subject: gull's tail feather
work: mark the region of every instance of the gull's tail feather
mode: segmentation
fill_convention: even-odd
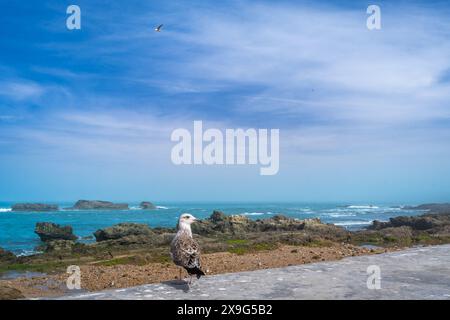
[[[195,268],[185,268],[189,275],[196,275],[196,276],[198,280],[201,276],[205,276],[205,274],[200,268],[196,267],[193,267]]]

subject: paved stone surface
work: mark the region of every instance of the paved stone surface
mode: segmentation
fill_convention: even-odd
[[[450,245],[414,248],[403,251],[370,256],[352,257],[334,262],[326,262],[280,268],[211,276],[205,277],[191,285],[190,290],[183,281],[174,281],[157,284],[152,284],[124,289],[111,290],[94,293],[85,293],[63,297],[59,299],[240,299],[450,299]],[[368,274],[366,269],[372,265],[380,266],[381,273],[381,289],[368,290],[367,285]]]

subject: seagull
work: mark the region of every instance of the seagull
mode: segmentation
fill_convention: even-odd
[[[206,274],[201,270],[200,251],[198,243],[192,238],[191,224],[199,220],[187,213],[183,213],[179,218],[178,226],[178,230],[171,244],[171,249],[170,254],[172,259],[175,264],[185,269],[190,276],[189,285],[192,281],[192,276],[196,275],[197,279]],[[181,278],[181,268],[180,270],[180,280]]]
[[[163,24],[160,25],[154,29],[156,32],[161,32],[161,30],[163,26]]]

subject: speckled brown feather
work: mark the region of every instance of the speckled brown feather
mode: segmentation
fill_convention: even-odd
[[[172,259],[176,265],[183,267],[191,274],[198,274],[198,271],[201,271],[200,250],[198,243],[195,241],[189,233],[182,230],[180,230],[176,235],[171,244],[171,255]]]

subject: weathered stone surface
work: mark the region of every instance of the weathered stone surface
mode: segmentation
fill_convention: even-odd
[[[254,226],[249,229],[254,232],[275,231],[297,231],[305,229],[305,221],[297,219],[289,218],[285,216],[281,215],[277,215],[273,217],[268,219],[256,220]]]
[[[158,228],[152,229],[147,224],[127,223],[121,223],[110,227],[97,230],[94,234],[97,242],[94,245],[97,251],[107,248],[108,249],[137,249],[149,245],[153,247],[170,244],[176,231],[170,228]]]
[[[419,216],[401,216],[392,218],[387,222],[374,221],[367,229],[374,230],[380,230],[385,228],[406,226],[410,227],[414,230],[427,230],[442,226],[450,222],[450,213],[448,214],[427,214]]]
[[[12,300],[21,299],[25,298],[21,292],[21,291],[18,290],[14,288],[0,284],[0,300]]]
[[[70,254],[76,252],[83,252],[83,250],[87,246],[84,244],[69,240],[53,240],[48,242],[47,241],[44,249],[46,253],[55,253]]]
[[[213,222],[216,223],[221,221],[225,221],[227,219],[227,215],[220,211],[214,210],[212,214],[209,219]]]
[[[282,215],[277,215],[269,219],[253,220],[241,215],[226,215],[222,212],[218,211],[214,211],[210,217],[192,225],[193,234],[194,233],[201,235],[208,235],[221,233],[235,235],[240,235],[251,232],[282,231],[299,231],[304,229],[307,223],[317,223],[321,224],[319,220],[309,221],[290,218]]]
[[[73,234],[73,230],[71,226],[60,226],[60,225],[48,222],[37,222],[35,229],[35,233],[40,237],[41,241],[45,242],[53,240],[75,240],[79,237]]]
[[[319,218],[301,220],[288,217],[281,215],[276,215],[270,218],[254,220],[242,215],[227,215],[219,211],[214,211],[210,217],[192,225],[192,229],[193,233],[205,237],[218,237],[248,239],[254,241],[268,244],[281,242],[296,245],[308,245],[312,243],[322,244],[326,241],[337,241],[341,242],[349,239],[349,232],[345,229],[341,227],[329,224],[322,223]]]
[[[371,225],[367,227],[367,229],[372,230],[379,230],[384,228],[387,222],[382,222],[378,220],[374,220]]]
[[[97,242],[120,239],[127,237],[134,236],[139,236],[150,237],[156,235],[149,226],[145,224],[129,223],[121,223],[104,229],[97,230],[94,234]]]
[[[0,263],[13,263],[16,261],[16,257],[12,252],[5,250],[4,249],[0,247]]]
[[[128,210],[129,208],[128,204],[122,203],[115,203],[107,201],[93,200],[78,200],[73,207],[73,209],[80,210]]]
[[[146,201],[140,203],[140,208],[144,210],[154,210],[158,208],[152,203],[147,201]]]
[[[323,223],[317,218],[313,219],[309,219],[303,220],[305,226],[303,232],[306,236],[310,237],[313,241],[318,240],[343,241],[348,241],[351,233],[349,231],[342,227],[331,224],[327,224]]]
[[[59,209],[57,205],[48,204],[32,203],[17,203],[12,206],[12,211],[17,212],[43,212],[54,211],[58,211]]]

